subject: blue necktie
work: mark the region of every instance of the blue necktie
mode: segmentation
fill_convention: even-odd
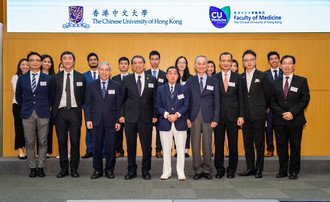
[[[141,76],[138,76],[138,79],[137,84],[139,96],[141,96],[142,89]]]
[[[102,82],[102,98],[105,99],[106,91],[106,87],[105,86],[106,82]]]
[[[275,81],[278,77],[277,70],[274,70],[274,75]]]
[[[96,80],[96,72],[93,72],[93,80]]]
[[[156,71],[153,71],[152,77],[153,76],[155,78],[157,78]]]
[[[35,73],[33,73],[32,76],[33,76],[32,79],[32,92],[35,92],[37,86],[36,83],[36,78],[37,74]]]
[[[172,98],[173,98],[174,90],[173,86],[172,85],[170,89],[171,97]]]
[[[66,95],[66,108],[69,109],[71,108],[71,95],[70,80],[70,73],[67,73],[66,88],[65,87]]]
[[[202,94],[203,90],[203,77],[200,77],[200,91]]]

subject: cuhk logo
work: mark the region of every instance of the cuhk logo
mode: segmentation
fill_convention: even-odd
[[[62,27],[66,29],[72,27],[77,27],[75,28],[82,27],[86,29],[87,29],[91,26],[89,24],[85,23],[84,24],[83,17],[84,11],[83,6],[69,6],[68,12],[69,16],[69,22],[62,25]]]
[[[228,6],[224,7],[220,9],[216,7],[212,6],[211,6],[209,10],[209,15],[211,23],[217,28],[222,28],[226,26],[229,22],[230,18],[230,7]]]

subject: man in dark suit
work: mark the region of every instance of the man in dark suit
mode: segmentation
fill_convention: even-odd
[[[132,58],[131,62],[134,73],[124,77],[122,89],[122,100],[120,116],[120,123],[125,123],[125,131],[127,144],[128,164],[128,172],[124,179],[129,180],[137,176],[136,172],[137,168],[136,161],[136,155],[137,133],[139,134],[143,155],[142,160],[142,176],[146,181],[151,179],[150,171],[151,167],[151,151],[152,129],[153,124],[157,122],[157,120],[154,105],[154,99],[156,84],[156,79],[150,75],[144,72],[145,64],[145,60],[141,55],[136,55]]]
[[[280,67],[280,56],[276,51],[272,51],[267,54],[268,63],[271,67],[265,72],[266,76],[273,86],[274,81],[278,78],[282,78],[283,74],[283,72],[281,68]],[[272,110],[269,108],[267,109],[266,126],[266,131],[265,129],[266,137],[266,142],[267,146],[266,148],[267,152],[264,157],[270,157],[274,156],[273,132],[273,120],[274,122],[273,114]]]
[[[239,173],[240,176],[244,176],[255,175],[256,178],[262,178],[262,174],[264,161],[264,136],[265,124],[266,112],[271,96],[271,85],[264,73],[256,69],[256,54],[253,50],[248,50],[243,53],[243,64],[246,71],[242,74],[243,84],[243,90],[245,117],[245,122],[243,126],[243,136],[245,155],[247,165],[247,169],[244,173]],[[257,155],[257,159],[255,164],[255,151],[256,150]],[[254,151],[254,144],[256,146]]]
[[[58,138],[59,151],[61,171],[57,176],[59,178],[63,178],[69,174],[69,166],[67,145],[68,131],[70,135],[71,149],[71,159],[70,164],[71,172],[71,176],[75,178],[79,176],[78,170],[80,154],[80,142],[82,115],[82,107],[84,103],[86,85],[86,81],[84,76],[73,69],[75,64],[75,57],[73,53],[69,51],[66,51],[61,54],[61,60],[64,70],[53,77],[52,82],[52,89],[53,103],[52,112]]]
[[[35,52],[30,52],[27,56],[28,63],[30,68],[29,72],[19,77],[16,88],[15,97],[18,103],[21,107],[21,115],[24,132],[26,149],[27,149],[28,166],[30,169],[30,173],[29,177],[33,178],[37,177],[46,177],[43,169],[45,166],[45,160],[47,152],[47,138],[50,114],[51,102],[51,77],[45,74],[40,71],[41,63],[41,55]],[[35,147],[36,137],[38,142],[39,150],[38,162],[36,161],[35,154]]]
[[[159,69],[160,59],[160,54],[157,50],[153,50],[149,53],[149,57],[151,68],[152,69],[146,70],[146,73],[152,75],[157,81],[157,87],[167,83],[166,73],[163,71]],[[158,129],[156,126],[156,156],[157,158],[161,158],[163,157],[162,152],[162,146],[160,138],[160,134]]]
[[[126,57],[120,57],[118,61],[119,71],[120,69],[120,74],[117,75],[111,78],[115,81],[118,83],[122,84],[123,82],[123,78],[129,74],[128,72],[130,63],[128,58]],[[123,138],[124,124],[122,123],[119,131],[116,131],[116,142],[115,146],[116,154],[116,158],[124,157],[123,140]]]
[[[88,54],[87,59],[90,70],[89,70],[86,72],[84,74],[86,81],[87,85],[93,81],[99,78],[99,75],[97,70],[99,62],[99,59],[96,53],[92,52]],[[91,130],[86,127],[86,139],[85,137],[86,143],[86,154],[83,156],[81,157],[84,159],[88,158],[93,157],[93,147]]]
[[[206,72],[207,66],[207,58],[201,55],[196,57],[195,62],[195,69],[198,75],[189,78],[186,84],[189,91],[190,103],[189,112],[188,127],[191,127],[191,137],[192,147],[193,167],[195,174],[194,179],[198,180],[203,176],[207,179],[212,179],[212,167],[211,163],[212,143],[212,129],[216,127],[219,121],[220,113],[220,109],[219,86],[218,81],[214,78],[207,76]],[[200,153],[201,141],[202,143],[203,161]]]
[[[283,72],[283,78],[276,80],[274,84],[273,97],[271,101],[271,107],[274,113],[274,123],[276,139],[277,150],[279,158],[279,162],[280,166],[279,171],[275,178],[281,178],[287,176],[288,170],[290,174],[289,179],[297,179],[300,171],[300,157],[302,133],[304,125],[306,124],[306,120],[304,113],[308,105],[310,98],[309,88],[306,78],[294,75],[295,57],[290,55],[284,55],[281,60],[281,64]],[[288,144],[290,144],[290,158],[289,160],[288,148]]]
[[[98,71],[100,78],[92,82],[87,86],[84,109],[85,115],[86,125],[88,129],[92,130],[93,144],[93,164],[94,172],[91,178],[96,179],[103,176],[103,144],[106,158],[106,162],[104,172],[107,178],[114,178],[114,170],[116,161],[115,152],[115,139],[116,131],[120,130],[119,117],[119,113],[121,97],[121,91],[120,84],[114,81],[110,80],[111,70],[108,62],[104,62],[99,65]]]
[[[156,110],[159,117],[159,121],[157,126],[160,133],[161,142],[163,150],[164,157],[163,166],[163,172],[160,178],[163,180],[170,178],[172,173],[171,160],[171,151],[174,137],[176,143],[177,159],[177,170],[178,180],[186,180],[184,169],[185,153],[185,144],[187,133],[188,128],[187,123],[187,116],[189,108],[189,96],[187,88],[176,83],[179,77],[179,75],[177,67],[172,66],[167,69],[166,76],[168,80],[168,84],[163,85],[157,88],[156,98],[155,100]]]
[[[232,63],[232,56],[229,52],[225,52],[220,54],[219,61],[221,71],[213,76],[213,77],[217,79],[219,84],[219,91],[221,103],[220,104],[220,119],[219,123],[215,129],[214,135],[215,149],[215,153],[214,164],[217,171],[216,178],[221,178],[225,175],[224,160],[224,148],[225,132],[227,132],[229,152],[229,164],[227,170],[227,178],[234,178],[237,167],[238,161],[238,126],[242,126],[244,122],[243,90],[243,86],[242,81],[239,75],[235,73],[230,70]]]

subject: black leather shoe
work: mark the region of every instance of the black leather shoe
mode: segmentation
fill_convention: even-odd
[[[145,172],[147,173],[142,174],[143,179],[146,180],[150,180],[151,178],[151,176],[149,172]]]
[[[62,178],[69,175],[69,172],[67,171],[60,171],[62,172],[58,173],[57,178]]]
[[[215,176],[215,178],[217,178],[218,179],[223,177],[224,176],[224,172],[217,172]]]
[[[202,175],[203,174],[195,174],[193,178],[194,180],[198,180],[201,179]]]
[[[37,173],[38,177],[45,177],[45,172],[44,174],[43,168],[38,168]]]
[[[235,174],[234,173],[230,171],[231,172],[227,172],[227,178],[231,179],[234,178],[235,178]]]
[[[177,153],[175,153],[173,157],[176,158],[177,158]]]
[[[256,174],[256,170],[253,169],[250,169],[246,170],[246,171],[242,173],[238,173],[239,176],[246,176],[255,175]]]
[[[93,153],[89,152],[90,153],[86,153],[83,157],[82,155],[82,158],[85,159],[93,157]]]
[[[130,180],[137,177],[137,174],[135,173],[129,173],[125,175],[125,180]]]
[[[116,177],[115,176],[113,172],[105,172],[105,176],[108,178],[112,179]]]
[[[158,158],[163,158],[163,156],[161,151],[156,151],[156,153],[155,157]]]
[[[30,172],[30,173],[29,177],[32,178],[38,177],[37,176],[37,169],[36,168],[32,168]]]
[[[282,178],[287,176],[287,173],[283,173],[279,172],[280,173],[276,174],[276,178]]]
[[[94,172],[91,177],[91,179],[96,179],[103,176],[103,173],[98,171],[94,171]]]
[[[79,173],[75,170],[71,171],[71,176],[72,178],[76,178],[80,177]]]
[[[210,179],[209,180],[213,178],[211,174],[209,173],[203,173],[203,177],[206,179]]]
[[[289,179],[290,179],[294,180],[298,178],[297,174],[295,173],[291,173],[289,177]]]
[[[18,157],[20,160],[24,160],[27,159],[27,156],[22,156],[18,155]]]
[[[257,171],[255,175],[255,178],[262,178],[263,177],[262,172],[263,171]]]
[[[185,156],[185,158],[189,158],[190,156],[186,151]]]

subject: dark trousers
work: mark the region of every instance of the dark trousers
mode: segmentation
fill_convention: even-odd
[[[275,128],[276,141],[277,151],[279,157],[279,161],[280,167],[279,172],[283,173],[283,174],[287,173],[288,167],[289,169],[289,173],[294,173],[298,174],[300,172],[301,146],[302,134],[303,126],[298,126],[294,125],[291,121],[284,125],[276,125]],[[288,144],[290,144],[290,156],[289,158],[288,149]]]
[[[79,165],[80,155],[80,142],[81,130],[80,132],[81,127],[82,115],[81,109],[75,108],[68,109],[62,108],[59,109],[55,118],[55,124],[58,140],[60,160],[60,166],[62,171],[67,171],[69,167],[68,155],[67,144],[68,136],[68,132],[70,133],[71,151],[71,158],[70,165],[71,171],[77,171]]]
[[[54,125],[51,120],[49,123],[49,128],[47,136],[47,147],[48,145],[47,150],[47,152],[48,154],[52,154],[52,150],[53,138],[53,127]]]
[[[94,125],[92,130],[93,144],[93,167],[96,171],[103,172],[103,146],[104,148],[104,153],[106,157],[106,162],[104,170],[106,172],[113,172],[115,167],[116,160],[115,155],[115,137],[116,133],[115,128],[115,124],[114,122],[111,126],[110,123],[105,124],[103,118],[101,118],[100,124],[96,126]]]
[[[220,174],[225,172],[224,163],[224,149],[225,131],[227,131],[228,142],[229,152],[229,164],[227,170],[227,172],[231,172],[235,173],[237,168],[238,162],[238,129],[236,123],[237,122],[230,122],[230,121],[226,119],[221,122],[217,126],[214,131],[215,155],[214,160],[214,165],[217,170]]]
[[[92,132],[91,130],[86,128],[86,137],[85,141],[86,145],[86,153],[92,153],[93,151],[93,143],[92,138],[93,140],[92,136]]]
[[[15,137],[15,149],[16,149],[20,148],[25,147],[25,140],[23,126],[21,116],[20,117],[21,111],[21,107],[17,104],[14,103],[12,107],[12,111],[14,118]]]
[[[269,110],[267,113],[266,120],[267,125],[266,128],[265,133],[266,131],[266,140],[267,148],[266,146],[267,151],[274,152],[273,134],[273,123],[274,121],[273,112]]]
[[[265,120],[261,119],[263,120],[246,120],[243,126],[243,139],[244,143],[245,155],[247,165],[247,169],[256,169],[260,171],[263,171],[264,158],[264,136],[265,124]],[[256,165],[255,162],[255,151],[256,149],[257,156]],[[254,147],[255,145],[255,149],[254,151]]]
[[[120,153],[123,154],[124,154],[123,145],[123,138],[124,124],[121,124],[121,127],[119,131],[116,131],[116,138],[115,136],[116,142],[115,147],[115,151]]]
[[[158,131],[156,126],[155,125],[156,129],[156,151],[162,151],[162,147],[160,138],[160,134],[159,129]]]
[[[152,123],[144,123],[144,122],[140,120],[137,122],[126,122],[125,125],[125,130],[127,146],[128,171],[130,173],[136,173],[137,166],[136,163],[136,155],[137,137],[137,133],[139,133],[139,136],[143,154],[142,161],[142,173],[144,173],[150,170],[151,168],[151,153],[152,131]]]

